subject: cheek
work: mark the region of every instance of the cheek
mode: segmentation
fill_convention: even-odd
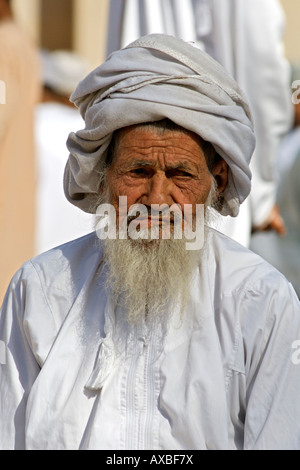
[[[127,205],[128,209],[131,205],[138,203],[139,197],[142,192],[142,188],[138,186],[130,186],[126,178],[108,178],[108,184],[110,195],[110,202],[117,210],[119,205],[119,196],[127,196]]]
[[[212,185],[211,179],[203,189],[199,195],[199,200],[198,204],[205,204],[209,196]]]
[[[209,178],[205,181],[199,181],[192,184],[183,191],[181,193],[181,197],[184,202],[184,204],[205,204],[206,201],[209,195],[211,187],[211,178]]]

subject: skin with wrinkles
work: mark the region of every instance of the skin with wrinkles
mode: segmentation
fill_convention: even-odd
[[[214,165],[208,157],[208,149],[204,154],[205,144],[197,134],[179,129],[165,129],[161,132],[154,128],[136,125],[120,130],[110,164],[106,172],[107,199],[114,208],[122,225],[122,209],[119,205],[119,196],[127,196],[127,212],[133,206],[137,204],[152,210],[154,205],[171,207],[175,205],[183,212],[187,204],[197,215],[197,205],[209,205],[208,201],[214,200],[227,184],[227,164],[221,159],[217,159]],[[159,227],[159,236],[158,240],[130,239],[104,239],[105,260],[108,267],[108,280],[114,305],[122,305],[129,321],[135,324],[145,320],[150,321],[160,319],[163,323],[176,306],[180,308],[182,315],[189,298],[191,280],[203,254],[203,250],[193,251],[186,250],[186,239],[164,239],[164,218],[154,219],[146,212],[139,224],[144,233]],[[176,229],[171,225],[172,232]],[[208,160],[211,172],[208,167]]]
[[[155,204],[161,205],[165,204],[169,206],[176,204],[183,210],[185,204],[191,204],[195,208],[197,204],[205,204],[211,188],[213,175],[218,185],[218,193],[223,191],[227,182],[227,166],[224,160],[218,161],[211,173],[209,172],[204,153],[201,147],[201,139],[193,132],[167,131],[162,134],[136,126],[131,126],[121,130],[120,143],[114,159],[107,172],[107,181],[110,194],[110,202],[118,213],[119,196],[127,196],[128,209],[135,204],[142,204],[148,207]]]

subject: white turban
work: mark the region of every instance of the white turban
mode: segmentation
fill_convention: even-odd
[[[213,145],[218,153],[229,165],[229,179],[224,194],[224,203],[221,214],[234,216],[238,214],[239,206],[249,194],[251,186],[251,174],[249,165],[255,144],[252,120],[246,99],[233,78],[226,73],[222,66],[201,50],[177,38],[159,34],[154,34],[140,38],[125,48],[111,54],[104,63],[89,74],[78,86],[71,98],[80,111],[86,125],[85,129],[70,134],[67,143],[70,154],[64,177],[64,186],[67,199],[73,204],[87,212],[91,211],[99,195],[100,173],[114,130],[135,124],[156,121],[167,118],[182,127],[194,132]]]

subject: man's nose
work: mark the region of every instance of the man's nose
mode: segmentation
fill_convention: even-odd
[[[164,173],[160,174],[156,174],[148,181],[147,190],[146,189],[144,204],[148,205],[159,204],[157,205],[167,204],[171,206],[172,204],[171,187],[171,183]]]

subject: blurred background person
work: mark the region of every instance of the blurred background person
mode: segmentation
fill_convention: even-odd
[[[285,275],[293,285],[300,299],[300,186],[299,182],[300,178],[300,88],[294,92],[296,100],[294,106],[294,127],[283,140],[280,149],[278,161],[278,173],[279,181],[277,195],[277,203],[284,220],[286,227],[286,235],[280,238],[275,232],[257,232],[253,234],[250,247],[254,251],[263,257]],[[300,66],[292,65],[291,88],[291,97],[293,84],[300,79]]]
[[[0,264],[0,304],[11,277],[19,265],[34,255],[35,210],[36,186],[34,142],[34,108],[40,97],[40,74],[38,54],[36,47],[23,32],[14,21],[10,0],[0,0],[0,78],[5,84],[6,91],[5,104],[0,104]]]
[[[234,219],[228,217],[219,222],[218,228],[245,246],[250,246],[251,230],[274,230],[282,236],[285,232],[284,222],[276,203],[276,167],[280,141],[292,126],[292,109],[289,88],[289,67],[284,54],[283,39],[285,17],[280,2],[275,0],[111,0],[107,45],[107,54],[123,46],[142,35],[152,33],[167,33],[188,41],[193,41],[223,65],[228,72],[235,78],[249,99],[254,119],[257,144],[252,160],[251,169],[253,174],[251,195],[242,206],[239,215]]]
[[[43,93],[42,101],[35,110],[35,129],[37,164],[37,172],[38,176],[36,206],[37,211],[36,224],[36,242],[35,249],[37,254],[93,231],[93,216],[83,212],[68,202],[63,192],[63,178],[65,166],[69,155],[66,145],[66,140],[71,130],[84,128],[84,122],[77,108],[70,102],[69,98],[82,78],[86,76],[89,71],[89,64],[79,55],[67,50],[47,51],[43,50],[41,55],[42,59]]]

